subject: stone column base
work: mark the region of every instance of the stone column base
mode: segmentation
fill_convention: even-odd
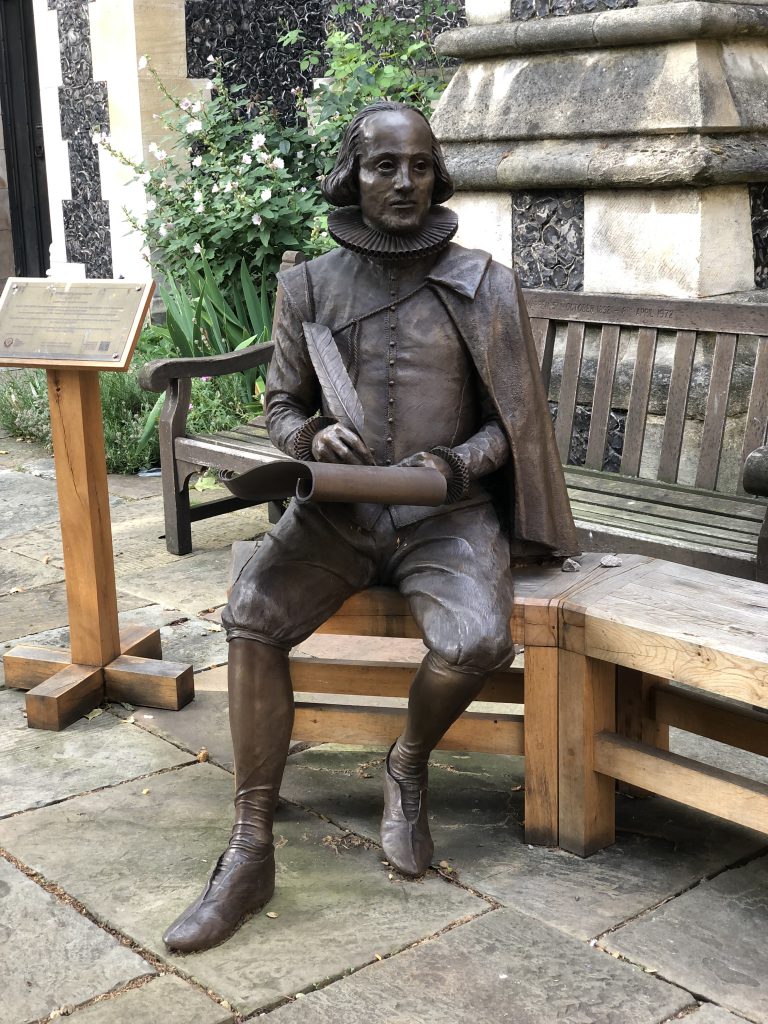
[[[754,289],[754,264],[749,191],[747,186],[724,186],[699,189],[645,190],[610,190],[588,191],[585,196],[585,262],[584,291],[594,293],[624,293],[696,298]]]

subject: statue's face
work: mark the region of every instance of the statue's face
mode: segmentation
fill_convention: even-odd
[[[434,180],[431,130],[422,117],[411,111],[380,111],[367,118],[363,125],[359,161],[359,186],[362,217],[365,224],[391,234],[404,235],[415,233],[423,226],[432,203]]]

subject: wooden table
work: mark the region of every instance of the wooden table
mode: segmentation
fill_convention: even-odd
[[[667,751],[666,734],[671,725],[765,756],[768,747],[768,586],[660,560],[625,557],[622,566],[596,580],[584,577],[583,584],[564,596],[558,606],[559,846],[584,857],[614,841],[616,779],[760,831],[768,832],[768,786]],[[617,681],[621,707],[617,716]]]

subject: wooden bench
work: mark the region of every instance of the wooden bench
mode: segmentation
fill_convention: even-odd
[[[741,472],[746,458],[765,443],[768,420],[768,306],[601,296],[534,290],[525,292],[542,369],[556,413],[556,435],[574,513],[584,549],[647,553],[741,577],[768,580],[768,466],[752,475],[757,498],[743,492]],[[199,436],[186,435],[191,378],[216,375],[267,364],[273,350],[270,342],[235,354],[194,360],[169,360],[147,364],[141,372],[141,385],[152,391],[168,390],[159,426],[168,551],[181,555],[191,550],[191,522],[245,506],[233,496],[190,509],[188,480],[204,467],[241,472],[256,463],[285,457],[272,446],[262,423],[254,422],[229,431]],[[286,253],[286,267],[301,256]]]
[[[559,630],[559,846],[585,857],[614,841],[615,779],[768,834],[768,785],[667,751],[668,728],[672,726],[768,757],[768,587],[653,558],[626,562],[615,574],[584,585],[565,595],[558,608]],[[624,686],[634,686],[635,700],[631,726],[616,704],[617,675]]]
[[[653,299],[530,291],[525,293],[542,370],[556,408],[555,432],[576,523],[584,550],[617,550],[650,554],[736,576],[768,581],[768,472],[751,480],[761,497],[749,497],[742,487],[742,469],[751,452],[765,444],[768,421],[768,305]]]

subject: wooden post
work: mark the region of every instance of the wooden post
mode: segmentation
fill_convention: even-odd
[[[71,635],[71,657],[74,664],[103,666],[120,656],[120,649],[108,489],[105,468],[104,438],[98,373],[88,370],[54,369],[47,371],[52,433],[65,568],[68,612]]]
[[[615,730],[615,665],[587,657],[582,654],[561,649],[559,653],[559,718],[560,792],[559,843],[562,848],[584,857],[615,841],[615,810],[614,779],[594,771],[594,743],[597,732]]]

